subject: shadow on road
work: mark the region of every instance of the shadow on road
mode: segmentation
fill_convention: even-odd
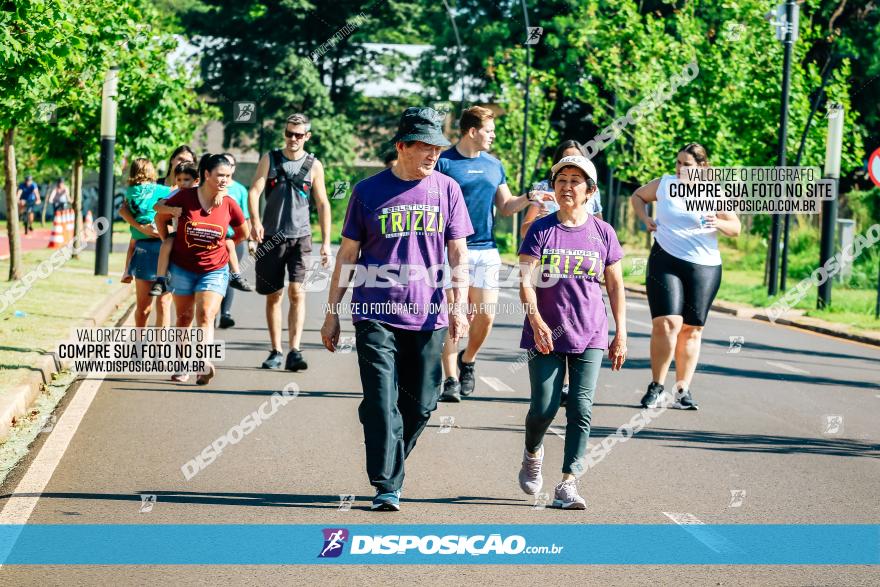
[[[742,351],[743,355],[749,351],[765,352],[780,352],[789,354],[800,355],[807,359],[813,356],[819,356],[850,361],[871,361],[880,362],[880,357],[872,357],[865,355],[858,355],[821,351],[812,349],[808,350],[771,345],[745,341],[742,347]],[[712,339],[702,338],[702,344],[722,347],[726,349],[730,348],[730,340]]]
[[[35,494],[29,493],[1,495],[0,499],[32,497],[67,499],[127,501],[142,502],[142,495],[156,495],[156,502],[185,504],[265,507],[290,507],[314,509],[339,509],[340,495],[318,495],[296,494],[200,492],[144,490],[131,494],[71,493],[64,492]],[[502,505],[532,507],[531,503],[523,499],[496,498],[484,496],[458,496],[439,498],[405,498],[408,503],[425,503],[498,506]],[[370,503],[372,496],[355,496],[357,501]],[[369,506],[355,507],[351,509],[369,510]]]
[[[773,454],[809,454],[830,456],[880,458],[880,445],[849,439],[835,439],[824,437],[797,437],[739,434],[691,430],[657,429],[645,428],[631,437],[637,440],[644,441],[677,442],[686,444],[666,445],[675,448]],[[524,426],[455,426],[464,430],[519,433],[524,434]],[[616,428],[597,426],[590,430],[590,445],[597,443],[617,432]]]

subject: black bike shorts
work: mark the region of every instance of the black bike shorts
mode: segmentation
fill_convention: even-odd
[[[684,324],[704,327],[708,313],[720,286],[722,271],[721,265],[701,265],[680,259],[669,254],[655,241],[651,250],[647,266],[646,286],[650,310],[652,318],[671,315],[682,315]]]

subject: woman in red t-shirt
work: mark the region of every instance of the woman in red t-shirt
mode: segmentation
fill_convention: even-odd
[[[166,206],[182,208],[170,255],[169,288],[173,295],[178,327],[190,327],[195,316],[196,327],[206,328],[208,341],[213,340],[213,326],[229,281],[227,266],[229,259],[225,242],[228,226],[234,229],[233,238],[237,244],[247,238],[249,232],[242,210],[232,198],[227,198],[227,187],[231,180],[231,168],[227,157],[219,155],[205,155],[200,162],[200,186],[196,188],[183,188],[165,202]],[[171,214],[156,214],[156,224],[162,238],[168,238],[167,224],[171,218]],[[214,375],[214,366],[209,363],[206,372],[199,375],[196,383],[206,385]]]

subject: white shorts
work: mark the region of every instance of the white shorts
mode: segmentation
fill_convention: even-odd
[[[469,277],[469,287],[496,290],[500,289],[499,280],[499,276],[502,265],[500,255],[497,248],[487,249],[472,249],[468,248],[468,261],[470,266]],[[447,275],[451,277],[451,270],[447,269]],[[445,286],[449,289],[449,281]],[[447,255],[447,267],[448,265],[448,253]]]

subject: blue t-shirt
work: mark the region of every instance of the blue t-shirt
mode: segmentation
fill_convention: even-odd
[[[36,200],[35,190],[37,189],[37,185],[34,181],[29,186],[24,183],[19,184],[18,186],[22,193],[21,194],[20,199],[25,201],[28,204],[34,204]]]
[[[234,180],[230,184],[227,189],[228,196],[232,198],[239,206],[243,211],[245,220],[250,218],[248,208],[248,190],[244,185]],[[227,238],[231,238],[234,234],[234,229],[230,226],[227,233]]]
[[[497,248],[494,236],[494,208],[495,197],[498,187],[506,183],[506,176],[502,163],[494,157],[482,151],[477,158],[463,157],[454,146],[441,154],[436,166],[436,170],[453,178],[461,188],[474,231],[473,235],[467,238],[467,247],[480,250]]]

